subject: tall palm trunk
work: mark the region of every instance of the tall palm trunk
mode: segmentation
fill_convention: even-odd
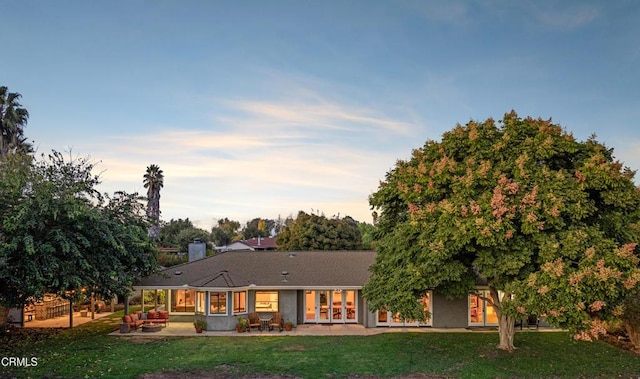
[[[163,186],[163,172],[157,165],[153,164],[148,166],[144,178],[144,187],[147,188],[147,216],[151,224],[148,230],[149,237],[154,240],[158,240],[160,235],[160,207],[159,203],[160,199],[160,190]]]

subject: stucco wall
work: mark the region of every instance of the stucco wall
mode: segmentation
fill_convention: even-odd
[[[432,326],[439,328],[463,328],[468,326],[468,309],[467,298],[451,300],[446,299],[443,295],[435,294],[433,296]]]
[[[283,316],[283,321],[292,321],[296,326],[297,322],[297,311],[298,307],[297,305],[298,301],[297,290],[279,290],[279,311]]]

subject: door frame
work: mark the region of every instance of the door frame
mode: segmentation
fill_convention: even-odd
[[[306,289],[303,296],[304,302],[303,306],[304,312],[304,323],[332,324],[357,323],[358,317],[358,302],[357,298],[358,294],[358,290],[326,289]],[[351,320],[346,317],[349,311],[347,305],[347,291],[353,291],[353,300],[354,316]],[[313,297],[313,319],[306,317],[311,313],[306,311],[311,309],[308,304],[311,294]],[[339,309],[334,308],[334,295],[340,293],[340,302]],[[340,314],[340,318],[334,318],[334,312]],[[321,317],[322,312],[326,310],[326,318]],[[325,295],[325,304],[322,304],[322,295]]]
[[[467,300],[468,310],[467,314],[468,318],[468,326],[497,326],[499,321],[493,322],[487,322],[488,309],[489,307],[494,308],[484,298],[490,297],[490,291],[486,289],[480,289],[482,290],[477,290],[473,293],[469,294]],[[474,322],[472,320],[472,296],[477,298],[476,304],[479,302],[479,307],[482,312],[482,320]],[[496,309],[493,309],[494,314]]]

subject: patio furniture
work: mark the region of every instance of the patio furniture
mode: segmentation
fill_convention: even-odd
[[[142,320],[144,324],[164,324],[164,326],[166,326],[169,318],[169,314],[168,311],[148,311],[147,314],[147,318],[143,320]]]
[[[144,324],[144,321],[139,319],[137,314],[133,313],[134,314],[130,314],[123,316],[122,321],[124,323],[129,324],[130,328],[135,330],[136,329]]]
[[[248,316],[248,329],[246,329],[250,332],[252,327],[253,328],[257,328],[261,331],[261,323],[259,317],[257,313],[249,313]]]
[[[268,330],[266,331],[270,330],[270,323],[272,319],[272,317],[270,316],[260,316],[259,318],[261,326],[261,331]]]
[[[274,328],[278,328],[280,332],[284,329],[284,324],[283,317],[281,313],[275,313],[269,324],[269,329],[271,330]]]

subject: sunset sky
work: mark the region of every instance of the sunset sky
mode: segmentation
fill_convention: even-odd
[[[91,156],[102,173],[101,191],[146,192],[141,182],[147,165],[158,164],[166,175],[160,202],[163,220],[186,218],[207,229],[224,216],[243,223],[256,217],[275,218],[319,210],[329,217],[350,215],[357,220],[371,222],[368,198],[398,159],[408,159],[412,149],[469,120],[499,119],[512,108],[521,116],[551,118],[583,141],[592,134],[615,151],[615,156],[633,169],[640,167],[640,1],[610,1],[404,1],[248,1],[0,1],[1,46],[0,83],[23,95],[22,104],[31,114],[25,133],[41,152],[71,150],[74,155]]]

